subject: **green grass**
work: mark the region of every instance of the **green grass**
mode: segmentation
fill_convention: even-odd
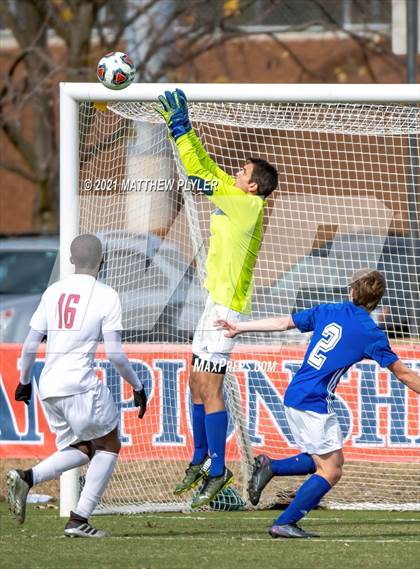
[[[100,516],[93,518],[93,525],[112,532],[113,537],[101,540],[66,539],[62,533],[64,520],[60,519],[56,510],[41,510],[29,506],[26,523],[19,527],[8,515],[6,504],[0,506],[0,566],[9,569],[110,569],[199,569],[203,568],[220,569],[345,569],[349,568],[414,569],[419,567],[420,551],[420,512],[374,512],[314,511],[302,525],[307,529],[318,532],[321,538],[309,540],[273,540],[265,531],[275,516],[275,512],[250,512],[140,515],[136,516]]]

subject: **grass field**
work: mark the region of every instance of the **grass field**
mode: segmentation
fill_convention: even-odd
[[[0,506],[0,566],[9,569],[107,569],[111,568],[132,569],[199,569],[203,568],[256,569],[272,568],[291,569],[345,569],[349,568],[418,569],[420,558],[420,512],[378,512],[314,511],[302,525],[306,528],[320,533],[321,538],[309,540],[273,540],[266,530],[274,516],[272,512],[250,512],[140,515],[136,516],[99,516],[92,519],[95,526],[112,532],[113,537],[100,540],[69,539],[62,535],[64,520],[60,519],[56,510],[41,510],[29,505],[26,524],[19,526],[9,517],[4,501]]]

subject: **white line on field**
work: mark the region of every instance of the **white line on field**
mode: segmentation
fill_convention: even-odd
[[[346,544],[351,543],[402,543],[406,544],[413,543],[420,543],[420,540],[414,539],[396,539],[392,538],[388,539],[359,539],[351,538],[347,539],[339,538],[340,539],[332,538],[312,538],[314,539],[302,540],[306,543],[342,543]],[[117,540],[135,540],[137,539],[155,541],[159,540],[172,541],[187,541],[191,540],[209,542],[212,538],[215,539],[220,540],[221,536],[217,535],[204,537],[191,535],[192,536],[167,536],[145,535],[135,535],[131,536],[112,536],[108,539]],[[254,537],[256,538],[246,537],[237,538],[232,536],[228,539],[234,540],[257,542],[257,541],[272,542],[273,540],[268,537],[264,538]],[[296,539],[282,539],[280,538],[275,541],[280,543],[291,542],[296,544]],[[55,539],[63,539],[66,537],[64,536],[55,536]]]
[[[331,538],[327,539],[323,538],[314,538],[309,540],[305,540],[306,542],[309,541],[312,543],[323,542],[354,543],[413,543],[420,543],[420,540],[404,539],[396,539],[392,538],[388,539],[373,539],[369,538],[363,539],[356,539],[352,538],[346,539],[339,538],[341,539]],[[241,540],[248,541],[267,541],[266,538],[249,538],[245,537]],[[281,539],[281,538],[276,540],[286,541],[288,539]],[[294,538],[289,541],[296,541]]]
[[[245,512],[233,512],[231,513],[225,512],[223,516],[212,517],[208,516],[196,516],[188,514],[182,515],[173,515],[169,513],[149,514],[151,513],[135,514],[128,514],[122,517],[131,518],[135,518],[139,520],[152,518],[163,519],[175,519],[183,520],[215,522],[216,521],[226,521],[226,518],[233,519],[240,519],[264,522],[271,521],[281,513],[276,510],[271,513],[264,512],[266,515],[258,517],[249,515]],[[326,525],[331,522],[336,523],[345,522],[346,524],[351,523],[358,525],[356,520],[350,519],[346,516],[340,517],[312,517],[305,519],[305,523],[320,522]],[[392,523],[399,522],[403,523],[416,522],[420,523],[420,515],[416,518],[376,518],[373,516],[367,519],[362,517],[363,524],[367,521],[372,523],[379,522],[387,522]],[[44,512],[42,517],[57,517],[57,512]],[[107,514],[107,516],[119,517],[119,514]],[[217,513],[219,512],[209,512],[209,514]]]
[[[172,515],[168,514],[166,517],[172,519],[177,519],[197,521],[208,521],[211,519],[212,522],[219,520],[225,521],[226,517],[228,517],[225,512],[225,516],[212,518],[208,517],[188,515]],[[377,518],[373,517],[368,521],[376,522],[380,521],[393,523],[396,522],[420,522],[420,516],[417,518]],[[326,523],[331,522],[340,522],[345,521],[348,523],[348,517],[344,516],[341,518],[334,518],[312,517],[305,520],[305,523],[314,521],[315,522],[322,522]],[[241,518],[248,520],[255,520],[262,521],[276,517],[275,512],[271,515],[263,516],[259,517],[246,515],[246,511]],[[162,514],[144,514],[148,518],[162,518]],[[231,516],[232,519],[240,517],[237,512]],[[357,524],[357,520],[351,523]],[[144,515],[140,513],[139,517]]]

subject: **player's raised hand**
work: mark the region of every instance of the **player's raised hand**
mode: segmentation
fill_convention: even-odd
[[[15,393],[15,400],[18,401],[22,401],[27,405],[29,406],[29,404],[32,394],[32,385],[31,383],[25,384],[19,383],[16,388]]]
[[[225,336],[225,337],[232,338],[236,336],[240,331],[235,323],[227,321],[228,320],[216,320],[213,325],[219,329],[223,329],[226,331]]]
[[[146,412],[147,408],[147,396],[143,386],[142,389],[138,390],[133,390],[134,405],[139,408],[138,419],[142,419]]]
[[[182,90],[177,89],[173,92],[165,91],[165,94],[158,97],[161,106],[155,106],[154,108],[164,119],[170,131],[171,135],[175,140],[192,129],[192,127],[189,119],[187,101],[185,94]]]

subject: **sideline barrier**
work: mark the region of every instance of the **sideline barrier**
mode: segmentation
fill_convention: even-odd
[[[188,384],[188,370],[191,357],[190,346],[176,345],[128,345],[125,351],[149,393],[148,412],[143,420],[139,421],[132,403],[130,386],[121,380],[116,371],[106,358],[102,347],[97,351],[96,362],[97,377],[108,385],[121,412],[120,433],[123,445],[121,456],[122,460],[176,460],[185,456],[185,446],[192,447],[192,438]],[[337,389],[336,409],[345,439],[346,460],[371,460],[379,457],[382,462],[420,462],[420,397],[406,388],[388,370],[381,370],[374,362],[365,360],[355,366],[343,376]],[[299,367],[304,354],[304,347],[240,346],[235,351],[233,358],[234,371],[239,383],[250,440],[255,452],[261,453],[274,447],[286,455],[295,451],[284,412],[283,395],[288,383]],[[55,438],[48,425],[36,387],[29,407],[14,401],[14,391],[19,377],[18,362],[22,346],[17,344],[2,344],[0,348],[0,458],[43,458],[55,451]],[[394,347],[396,351],[410,368],[420,373],[420,346],[405,344]],[[227,451],[227,460],[238,459],[236,440],[230,423]],[[38,383],[44,363],[43,348],[39,353],[33,369],[34,384]]]

